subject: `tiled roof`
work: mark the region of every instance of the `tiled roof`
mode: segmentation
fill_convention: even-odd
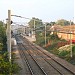
[[[55,25],[51,27],[50,30],[51,31],[56,31],[60,32],[71,33],[69,32],[75,33],[75,25],[71,25],[70,27],[70,25],[66,26]]]

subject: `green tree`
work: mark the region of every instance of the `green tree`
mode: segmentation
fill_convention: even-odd
[[[56,24],[64,26],[65,25],[70,25],[70,21],[65,20],[63,19],[59,19],[61,20],[57,20]],[[72,25],[75,23],[71,22]]]
[[[3,23],[4,22],[0,21],[0,75],[9,75],[11,73],[13,75],[13,73],[16,73],[21,69],[18,64],[14,63],[12,59],[12,62],[11,63],[9,62],[7,49],[6,40],[7,42],[6,37],[6,29],[7,28],[3,27]]]
[[[4,26],[3,28],[3,23],[4,22],[0,21],[0,43],[3,44],[3,50],[7,49],[6,48],[6,40],[7,42],[6,35],[6,30]]]
[[[29,26],[30,28],[34,28],[34,19],[35,21],[35,27],[38,27],[43,25],[42,20],[38,19],[39,18],[32,17],[32,18],[29,22]]]
[[[57,23],[54,22],[50,22],[51,26]]]

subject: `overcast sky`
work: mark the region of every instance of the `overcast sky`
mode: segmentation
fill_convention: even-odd
[[[8,12],[7,14],[8,10],[9,9],[10,9],[12,14],[16,15],[20,15],[21,16],[30,18],[35,17],[41,19],[46,22],[47,21],[48,22],[55,21],[59,19],[73,20],[74,16],[74,0],[0,0],[0,20],[5,20],[7,17]],[[18,22],[23,21],[24,23],[25,19],[23,19],[12,17],[12,21],[13,20]]]

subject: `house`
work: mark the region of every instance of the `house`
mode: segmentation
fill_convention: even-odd
[[[59,38],[64,39],[68,41],[72,40],[73,43],[75,43],[75,25],[62,26],[58,25],[55,25],[50,28],[50,29],[54,34],[56,31],[56,35],[57,34]]]

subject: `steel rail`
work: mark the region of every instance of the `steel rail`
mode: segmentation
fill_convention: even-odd
[[[40,49],[41,52],[45,54],[45,55],[49,57],[53,60],[64,68],[68,71],[72,73],[74,75],[75,73],[74,73],[70,70],[64,66],[60,63],[55,60],[44,52],[44,51],[37,47],[35,46],[37,49]],[[61,73],[60,70],[55,68],[61,75],[65,75]],[[30,42],[26,39],[25,43],[27,41],[32,45],[34,46],[34,44]],[[54,65],[50,65],[52,66]],[[34,49],[34,48],[33,47],[33,49]],[[48,63],[49,63],[49,62],[48,61]],[[51,64],[51,63],[50,62],[50,64]],[[55,67],[53,67],[53,68],[54,68]]]
[[[44,74],[45,75],[49,75],[43,70],[42,66],[41,68],[40,66],[30,53],[28,50],[27,51],[31,57],[35,62]],[[27,47],[22,44],[25,49]]]

